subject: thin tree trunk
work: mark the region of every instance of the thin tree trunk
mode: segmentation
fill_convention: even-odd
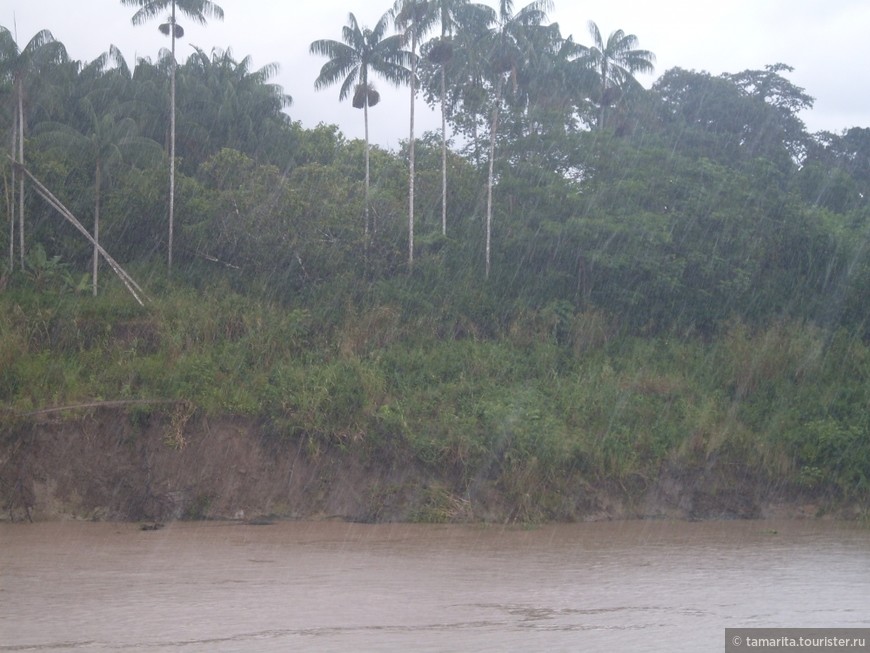
[[[19,228],[19,250],[21,269],[24,270],[25,266],[25,250],[24,245],[25,241],[24,226],[25,219],[24,206],[25,202],[24,185],[24,179],[22,175],[19,181],[19,210],[18,214]],[[19,81],[18,96],[18,149],[19,147],[18,162],[23,166],[24,164],[24,123],[23,100],[23,89]]]
[[[15,173],[13,167],[11,183],[11,187],[4,173],[4,195],[6,202],[7,214],[9,215],[10,225],[9,252],[9,272],[13,272],[14,242],[14,197]]]
[[[441,69],[441,111],[442,133],[442,235],[446,236],[447,230],[447,146],[446,105],[446,75],[443,63]]]
[[[487,194],[486,234],[485,257],[485,278],[489,278],[491,266],[491,243],[492,221],[492,195],[494,179],[494,160],[496,140],[496,136],[501,98],[501,83],[499,83],[496,95],[496,99],[491,126],[488,171]]]
[[[492,198],[493,176],[493,164],[495,145],[495,135],[493,131],[490,141],[490,157],[488,165],[487,200],[486,229],[485,256],[485,277],[488,279],[491,267],[491,242],[492,220]]]
[[[11,186],[9,190],[8,202],[10,223],[9,242],[9,272],[11,273],[14,269],[14,256],[16,193],[16,169],[14,165],[11,168]],[[14,111],[12,130],[11,157],[14,162],[17,158],[17,126],[18,116],[16,103]]]
[[[98,287],[99,249],[100,204],[101,190],[101,166],[99,160],[97,163],[95,177],[95,197],[94,228],[93,271],[92,276],[93,292],[93,296],[97,297]]]
[[[364,102],[365,149],[365,205],[364,209],[365,219],[365,229],[364,233],[366,250],[368,249],[369,237],[369,198],[370,176],[369,134],[368,123],[368,87],[365,88],[366,96]]]
[[[171,44],[171,79],[170,100],[171,104],[170,113],[170,176],[169,209],[168,256],[168,272],[171,276],[172,268],[173,250],[174,216],[175,176],[176,117],[176,56],[175,51],[176,9],[175,0],[172,4],[172,12],[170,28],[172,33]]]
[[[409,248],[408,253],[409,259],[409,272],[412,270],[414,262],[414,209],[415,155],[414,121],[415,115],[415,98],[416,90],[415,86],[416,66],[416,25],[414,25],[412,35],[412,48],[411,52],[412,64],[410,86],[411,91],[410,108],[409,164]]]

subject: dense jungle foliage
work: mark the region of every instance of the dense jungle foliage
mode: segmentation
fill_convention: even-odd
[[[782,487],[853,501],[870,497],[870,256],[870,128],[808,134],[798,115],[813,99],[786,79],[790,68],[781,64],[719,76],[676,68],[667,71],[646,91],[627,73],[610,79],[589,63],[606,49],[579,47],[550,26],[535,32],[504,28],[507,17],[481,28],[502,45],[472,58],[461,31],[441,33],[414,58],[421,95],[445,114],[454,137],[446,154],[446,223],[442,221],[442,134],[430,132],[394,151],[370,147],[370,188],[364,187],[367,143],[347,139],[332,125],[306,128],[288,117],[289,96],[270,82],[274,66],[255,71],[229,51],[197,52],[177,67],[177,161],[174,269],[166,271],[169,56],[128,65],[114,48],[97,62],[74,62],[46,32],[20,48],[0,29],[0,124],[14,155],[92,234],[99,215],[99,242],[144,289],[141,307],[103,262],[93,285],[93,246],[44,200],[19,166],[3,163],[0,304],[0,426],[47,407],[115,400],[171,400],[177,403],[131,406],[130,420],[163,410],[255,416],[268,436],[304,439],[310,447],[356,447],[374,456],[388,448],[407,448],[421,465],[450,469],[464,477],[503,475],[505,492],[521,497],[571,470],[589,481],[640,490],[668,465],[699,469],[735,464]],[[408,171],[414,158],[413,259],[409,259]],[[374,106],[366,86],[362,109],[408,111]],[[491,269],[487,246],[487,210],[491,211]]]

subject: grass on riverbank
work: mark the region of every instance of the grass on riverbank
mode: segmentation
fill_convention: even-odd
[[[783,487],[854,502],[870,497],[870,347],[847,334],[796,323],[777,323],[755,331],[735,321],[712,340],[660,335],[648,338],[620,335],[605,315],[554,310],[516,311],[492,321],[441,305],[426,313],[380,299],[332,307],[328,322],[319,304],[288,306],[244,297],[225,288],[200,291],[170,286],[144,310],[124,299],[117,289],[99,298],[12,291],[0,294],[0,396],[7,425],[21,415],[49,407],[118,400],[174,400],[201,414],[253,416],[273,438],[304,438],[308,446],[355,448],[373,457],[389,448],[406,448],[419,464],[471,482],[482,476],[500,478],[504,493],[518,498],[554,486],[568,474],[590,484],[617,484],[630,492],[647,487],[667,466],[698,470],[731,465]],[[170,408],[156,404],[130,407],[131,419]]]

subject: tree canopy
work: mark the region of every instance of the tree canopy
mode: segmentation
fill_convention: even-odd
[[[479,285],[519,306],[567,302],[576,310],[601,309],[632,330],[684,328],[710,332],[733,316],[762,321],[782,312],[820,320],[833,319],[824,302],[833,293],[840,297],[838,315],[863,329],[864,269],[863,247],[870,182],[867,129],[855,126],[840,133],[808,134],[800,116],[814,105],[812,96],[789,81],[786,63],[719,75],[674,68],[663,72],[648,91],[633,76],[650,70],[655,56],[640,47],[641,38],[615,29],[606,40],[593,22],[589,46],[562,37],[561,26],[546,23],[547,2],[533,2],[520,8],[506,1],[494,8],[469,2],[397,4],[395,10],[406,32],[392,33],[389,12],[368,30],[351,13],[339,39],[313,41],[310,52],[327,57],[315,86],[339,85],[338,96],[366,109],[376,103],[374,73],[394,83],[415,79],[428,103],[444,110],[444,132],[416,137],[395,153],[346,139],[331,126],[307,129],[292,121],[291,96],[273,82],[277,63],[252,70],[250,57],[236,58],[231,50],[195,51],[177,66],[179,255],[187,270],[215,264],[239,283],[289,297],[307,287],[336,283],[355,270],[369,283],[409,271],[410,256],[400,254],[414,228],[421,277]],[[122,259],[146,261],[166,246],[166,193],[156,164],[108,153],[130,133],[170,150],[166,105],[172,60],[141,58],[131,68],[115,47],[90,63],[48,55],[24,96],[16,90],[18,47],[2,29],[1,125],[20,148],[20,129],[68,135],[68,155],[44,139],[32,139],[27,163],[77,215],[92,216],[97,188],[102,241]],[[10,225],[21,201],[33,216],[33,239],[79,267],[88,248],[51,219],[51,209],[27,192],[7,193],[3,209]],[[418,54],[413,60],[406,29],[415,21],[420,24]],[[401,184],[411,156],[414,191]],[[2,237],[11,266],[13,238],[8,229]],[[410,199],[411,222],[398,219]],[[54,43],[46,33],[32,46]],[[4,173],[9,190],[15,169]],[[371,211],[365,226],[356,221]]]

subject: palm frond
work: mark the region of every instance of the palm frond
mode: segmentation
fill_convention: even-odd
[[[122,4],[128,6],[139,7],[138,11],[134,14],[131,20],[134,25],[140,25],[164,13],[167,9],[171,10],[173,6],[189,19],[198,24],[205,25],[209,18],[223,21],[224,15],[223,9],[218,5],[208,0],[121,0]]]
[[[598,26],[595,22],[590,20],[588,23],[588,31],[592,37],[593,43],[593,47],[598,49],[599,51],[603,51],[606,47],[601,34],[600,30]]]

